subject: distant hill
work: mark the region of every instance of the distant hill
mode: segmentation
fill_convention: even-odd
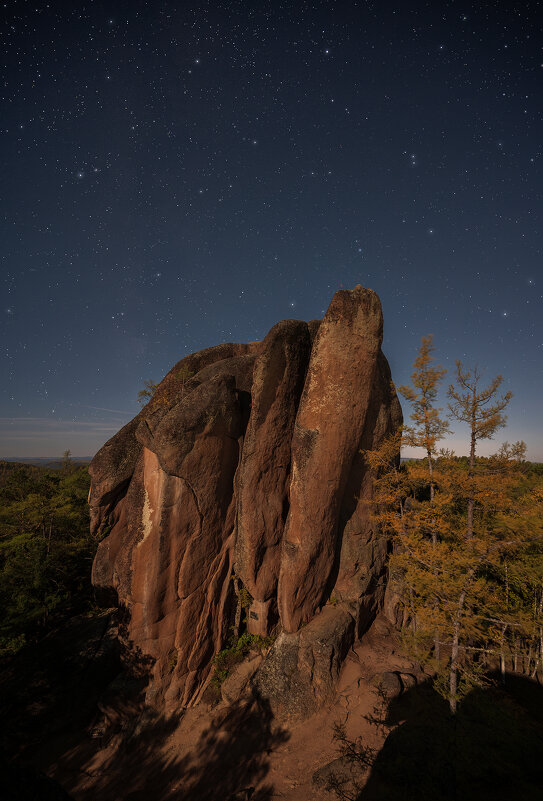
[[[14,462],[22,464],[27,464],[51,468],[59,468],[62,464],[62,457],[54,456],[50,457],[1,457],[0,462]],[[71,461],[74,465],[81,464],[89,464],[93,457],[91,456],[72,456]]]

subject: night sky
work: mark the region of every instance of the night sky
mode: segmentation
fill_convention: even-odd
[[[159,380],[183,355],[220,342],[260,340],[278,319],[321,317],[336,290],[361,284],[379,293],[386,321],[383,347],[397,385],[408,380],[422,335],[434,333],[437,357],[450,370],[457,358],[484,369],[488,380],[500,372],[515,396],[509,408],[509,426],[480,452],[495,451],[502,440],[525,439],[530,459],[543,460],[542,396],[543,106],[543,4],[536,2],[216,2],[37,2],[5,2],[1,47],[6,63],[0,122],[2,163],[0,456],[91,455],[139,410],[137,394],[146,379]],[[453,448],[463,453],[466,430],[456,423]]]

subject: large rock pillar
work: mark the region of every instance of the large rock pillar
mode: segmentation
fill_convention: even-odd
[[[278,590],[278,606],[282,625],[287,632],[294,632],[304,623],[310,620],[324,601],[330,589],[330,580],[338,555],[338,517],[349,473],[362,436],[370,401],[382,338],[382,313],[379,298],[373,291],[358,286],[353,290],[337,291],[319,328],[314,342],[306,380],[294,428],[290,490],[290,508],[283,539],[283,548]]]

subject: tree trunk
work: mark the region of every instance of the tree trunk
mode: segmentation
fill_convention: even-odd
[[[503,625],[501,632],[500,655],[500,668],[501,682],[503,686],[505,683],[506,661],[505,656],[505,639],[506,625]]]
[[[530,668],[532,655],[532,651],[533,645],[532,640],[530,640],[530,643],[526,660],[524,672],[528,677],[530,674]]]
[[[433,503],[435,495],[435,488],[433,476],[433,469],[432,454],[430,450],[427,450],[428,467],[430,483],[430,503]],[[434,656],[439,666],[440,658],[440,645],[439,632],[436,630],[434,634]],[[433,547],[437,547],[437,534],[435,530],[435,517],[432,522],[431,538]],[[434,576],[437,580],[438,573],[437,568],[434,568]],[[434,604],[434,609],[438,609],[438,601],[436,600]]]
[[[542,682],[543,680],[543,628],[539,628],[539,656],[535,660],[534,667],[530,677],[532,680],[537,678],[537,671],[540,663],[542,667]]]
[[[475,431],[475,405],[474,405],[472,425],[471,435],[470,452],[468,476],[469,478],[469,489],[467,513],[467,539],[470,540],[473,538],[474,500],[474,493],[472,483],[474,475],[475,463],[476,436]],[[474,389],[474,398],[475,396],[475,387]]]
[[[449,686],[449,705],[451,713],[454,715],[457,709],[457,676],[458,664],[459,644],[460,622],[466,595],[467,588],[462,591],[459,599],[456,617],[454,622],[452,646],[451,651],[450,675]]]
[[[455,624],[455,629],[453,639],[451,654],[451,656],[449,690],[449,704],[450,710],[453,715],[456,713],[457,705],[457,666],[459,639],[459,619]]]
[[[430,502],[433,502],[435,493],[435,488],[433,476],[433,468],[432,455],[430,450],[427,450],[428,466],[430,482]]]

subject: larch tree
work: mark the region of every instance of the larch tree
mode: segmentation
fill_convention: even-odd
[[[138,392],[138,401],[141,405],[145,405],[154,395],[159,385],[152,380],[153,379],[149,379],[144,382],[144,388]]]
[[[399,391],[412,407],[411,420],[413,425],[404,428],[403,443],[418,448],[423,448],[426,454],[430,499],[430,504],[434,504],[435,490],[434,465],[437,444],[450,430],[448,421],[440,415],[441,409],[435,407],[439,385],[448,371],[440,365],[435,365],[433,335],[422,336],[418,355],[413,365],[414,370],[411,376],[412,386],[406,385],[399,386]],[[440,640],[437,630],[434,639],[434,652],[436,660],[440,661]],[[437,532],[434,521],[430,520],[430,536],[435,547],[437,541]]]
[[[435,365],[433,339],[433,335],[423,336],[418,355],[413,365],[415,369],[411,376],[413,386],[403,385],[399,387],[399,391],[402,395],[412,406],[411,418],[413,425],[404,428],[404,443],[413,447],[419,447],[425,450],[428,462],[430,498],[433,502],[435,490],[433,471],[433,464],[436,453],[436,444],[450,431],[448,421],[440,416],[441,409],[435,408],[439,384],[448,371],[440,365]]]
[[[497,430],[505,426],[507,417],[502,413],[509,403],[514,394],[510,391],[497,398],[498,390],[503,381],[503,377],[499,375],[495,377],[485,389],[480,389],[481,373],[477,367],[470,371],[464,370],[462,363],[459,359],[456,363],[456,388],[453,383],[448,388],[449,409],[453,418],[468,425],[470,430],[470,448],[468,478],[471,485],[475,476],[476,456],[476,448],[479,440],[492,438]],[[468,540],[473,537],[473,522],[475,495],[472,487],[468,495],[467,514],[467,526],[466,531]]]
[[[431,393],[444,372],[437,366],[434,385],[419,372],[428,372],[431,340],[425,337],[414,375],[414,390],[405,394],[416,404],[407,441],[429,446],[432,471],[424,464],[410,461],[400,466],[393,459],[401,438],[401,431],[385,441],[377,451],[366,453],[366,459],[375,476],[374,516],[383,533],[395,543],[389,561],[390,582],[404,609],[402,629],[405,643],[411,645],[419,661],[429,664],[436,673],[436,687],[447,700],[453,715],[463,694],[482,680],[492,665],[499,661],[504,672],[508,653],[517,665],[521,653],[532,674],[543,666],[543,493],[541,477],[526,478],[525,443],[505,444],[495,456],[486,459],[477,455],[477,441],[491,438],[505,423],[504,411],[512,394],[499,395],[501,376],[481,390],[479,371],[467,372],[457,363],[457,387],[448,389],[453,417],[470,425],[470,455],[467,464],[450,451],[436,452],[437,437],[426,424],[436,395]],[[448,660],[435,660],[440,644]],[[428,488],[431,482],[435,490],[429,498]]]

